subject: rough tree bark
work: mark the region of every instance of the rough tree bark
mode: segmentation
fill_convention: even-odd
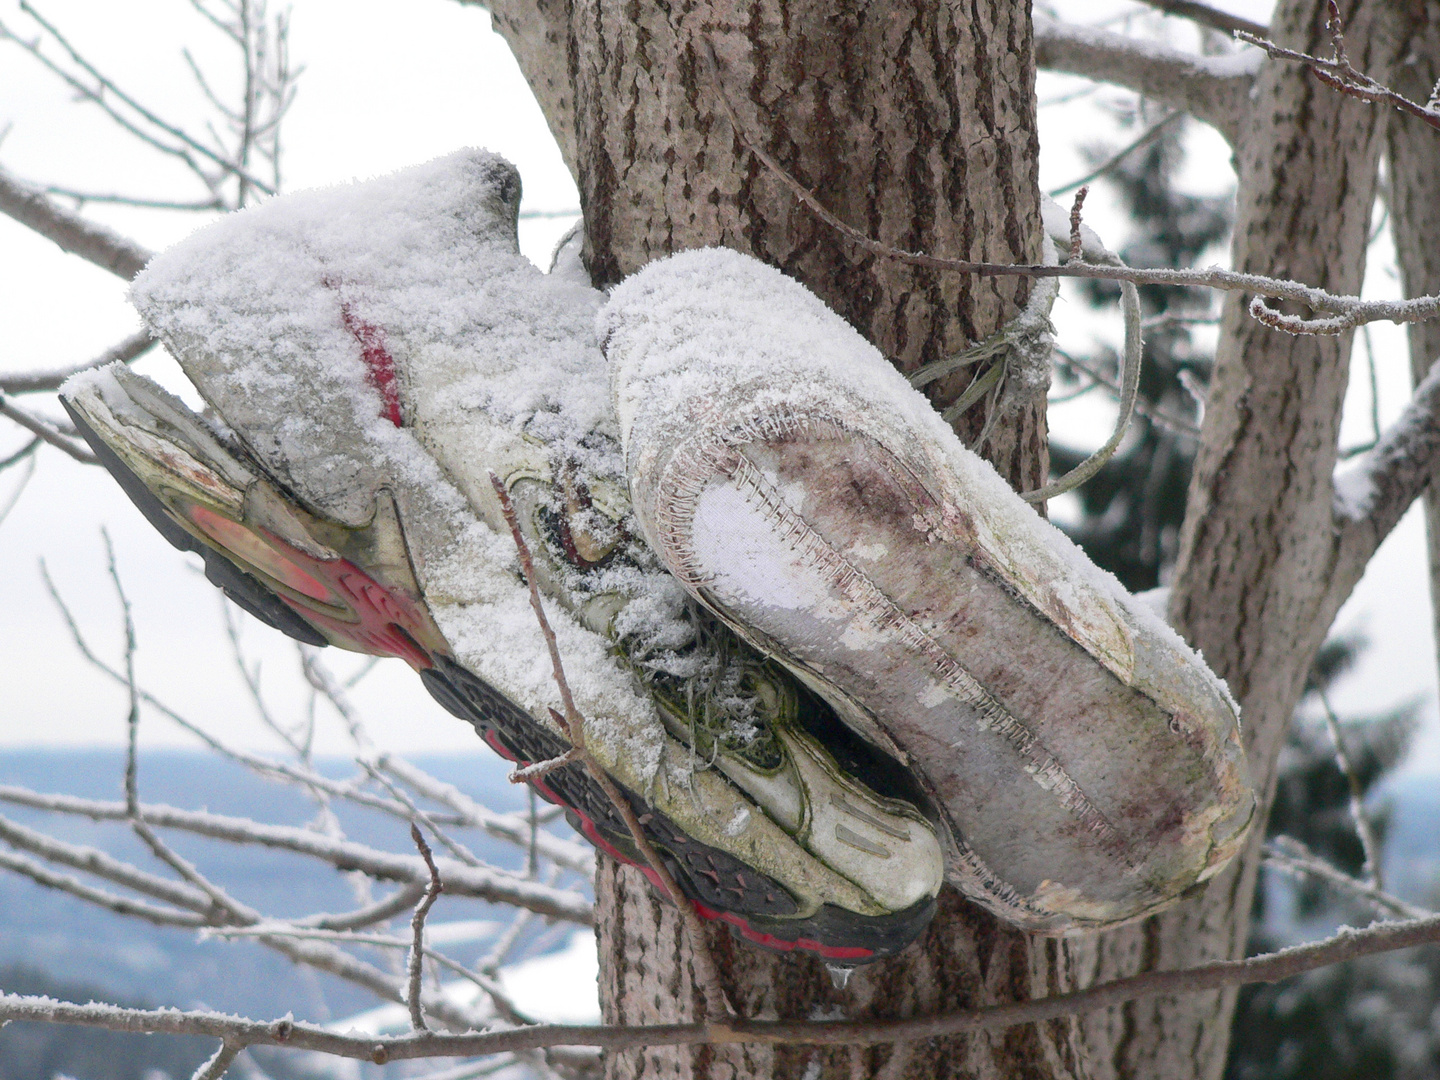
[[[1348,379],[1351,337],[1293,337],[1264,328],[1245,314],[1246,297],[1228,297],[1170,602],[1171,621],[1229,683],[1239,701],[1251,770],[1267,811],[1273,794],[1277,757],[1313,657],[1362,569],[1341,562],[1332,507],[1339,417]],[[1236,269],[1294,278],[1344,293],[1359,292],[1366,264],[1366,244],[1388,112],[1337,94],[1299,66],[1269,62],[1256,78],[1236,149],[1239,184],[1232,260]],[[1083,1021],[1090,1080],[1125,1077],[1214,1078],[1223,1070],[1235,992],[1131,1003]],[[1148,922],[1070,947],[1083,983],[1146,970],[1175,968],[1243,953],[1262,838],[1258,828],[1245,855],[1198,897]],[[1415,6],[1411,1],[1352,0],[1342,5],[1351,60],[1381,80],[1389,79],[1406,38]],[[1321,56],[1331,52],[1320,0],[1280,0],[1271,33],[1279,43]]]
[[[925,272],[857,252],[800,206],[748,149],[727,118],[720,94],[728,96],[748,139],[761,144],[842,217],[895,245],[969,258],[1026,259],[1040,256],[1032,52],[1028,14],[1019,4],[991,1],[960,10],[925,2],[837,5],[830,0],[654,5],[605,1],[571,7],[569,60],[575,99],[576,168],[586,220],[586,261],[597,284],[607,284],[672,251],[719,244],[751,253],[806,283],[905,371],[944,356],[992,332],[1015,313],[1029,291],[1023,279],[982,281]],[[952,895],[922,946],[899,959],[862,970],[839,992],[816,961],[739,949],[722,930],[711,935],[736,1005],[748,1016],[803,1017],[838,1008],[847,1016],[907,1015],[1043,992],[1054,983],[1056,951],[1008,930]],[[813,1061],[827,1075],[914,1077],[1048,1075],[1068,1072],[1070,1024],[939,1046],[897,1056],[889,1048],[814,1051],[803,1048],[709,1047],[616,1055],[611,1076],[800,1076]],[[611,1022],[644,1022],[699,1015],[678,922],[634,873],[611,864],[599,876],[603,1002]],[[989,442],[988,454],[1018,487],[1041,483],[1046,464],[1043,400],[1029,399]],[[957,396],[964,384],[956,379],[936,391],[941,405]],[[981,418],[965,419],[972,436]]]
[[[857,254],[795,203],[737,138],[716,97],[723,84],[744,128],[846,220],[896,246],[976,259],[1031,260],[1039,253],[1031,23],[1025,0],[866,2],[862,0],[673,0],[491,0],[498,29],[509,38],[581,184],[589,268],[602,285],[672,251],[718,243],[752,253],[804,281],[906,371],[990,333],[1017,309],[1024,281],[942,277]],[[1227,306],[1171,606],[1172,620],[1230,682],[1241,702],[1255,779],[1268,801],[1278,752],[1312,657],[1364,564],[1342,559],[1332,512],[1336,435],[1347,379],[1350,338],[1292,338],[1258,326],[1234,297]],[[721,930],[711,936],[737,1005],[751,1017],[906,1015],[1068,989],[1143,970],[1177,967],[1243,952],[1259,852],[1258,836],[1245,857],[1197,898],[1136,927],[1061,943],[1016,935],[947,891],[932,931],[904,956],[860,972],[841,993],[816,963],[737,948]],[[1235,140],[1240,189],[1233,257],[1236,268],[1296,278],[1339,292],[1359,291],[1386,114],[1340,96],[1294,65],[1268,62],[1222,129]],[[1215,1078],[1223,1068],[1233,993],[1141,1002],[1073,1021],[912,1048],[824,1051],[719,1046],[618,1055],[607,1063],[611,1077],[864,1077]],[[633,872],[606,863],[599,879],[603,1011],[610,1022],[674,1020],[700,1015],[679,923]],[[1390,76],[1426,0],[1345,0],[1351,58],[1380,80]],[[1045,467],[1043,401],[1022,401],[983,450],[1017,487],[1034,487]],[[1279,0],[1272,29],[1281,44],[1327,53],[1322,0]],[[940,384],[933,395],[941,405],[962,388]],[[977,415],[961,420],[961,437],[977,435]],[[718,76],[706,63],[708,41],[720,60]]]
[[[1403,287],[1407,297],[1440,291],[1440,135],[1414,117],[1391,117],[1389,140],[1390,207]],[[1440,2],[1430,0],[1417,15],[1419,25],[1396,73],[1395,88],[1413,100],[1426,102],[1440,77]],[[1412,380],[1417,383],[1440,357],[1440,320],[1411,325],[1409,335]],[[1436,641],[1440,648],[1440,500],[1432,493],[1425,498],[1432,607],[1436,617]]]

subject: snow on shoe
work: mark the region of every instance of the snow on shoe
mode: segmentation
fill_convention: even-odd
[[[78,377],[63,392],[72,416],[127,492],[173,544],[202,554],[210,577],[247,610],[299,639],[406,659],[436,698],[512,761],[546,761],[568,748],[548,710],[560,704],[545,648],[489,476],[493,471],[507,486],[534,554],[591,752],[623,787],[695,909],[767,948],[810,950],[835,963],[860,963],[900,950],[927,925],[944,872],[940,845],[913,779],[866,749],[810,691],[696,606],[636,536],[594,317],[603,297],[571,273],[542,274],[517,252],[518,177],[506,161],[470,150],[380,180],[287,196],[220,220],[155,259],[134,285],[133,300],[217,415],[198,416],[149,381],[119,366]],[[597,847],[633,863],[643,863],[619,815],[580,765],[567,765],[533,781]]]
[[[654,549],[690,592],[764,652],[782,660],[869,740],[909,764],[939,806],[950,838],[948,876],[965,893],[1009,921],[1038,932],[1109,926],[1153,912],[1221,869],[1240,848],[1255,806],[1239,738],[1237,708],[1224,686],[1180,638],[1015,494],[985,461],[964,448],[927,402],[865,340],[804,287],[751,258],[721,249],[682,254],[647,267],[619,286],[600,315],[636,517]]]

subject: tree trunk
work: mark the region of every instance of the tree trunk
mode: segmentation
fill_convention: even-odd
[[[747,252],[799,278],[906,372],[986,336],[1015,314],[1029,292],[1024,279],[985,280],[927,272],[857,251],[801,206],[745,145],[761,144],[840,217],[895,246],[972,259],[1028,260],[1040,257],[1033,62],[1028,10],[1010,0],[988,0],[958,9],[926,2],[841,4],[829,0],[657,5],[604,0],[571,8],[569,57],[575,100],[576,167],[585,215],[587,264],[597,284],[608,284],[670,252],[718,244]],[[902,956],[858,971],[842,992],[814,959],[763,953],[736,944],[723,929],[710,934],[733,1000],[750,1017],[902,1016],[1025,997],[1057,986],[1059,950],[1005,928],[949,891],[926,938]],[[667,1048],[615,1055],[608,1063],[611,1077],[653,1076],[1058,1077],[1073,1075],[1072,1024],[1057,1024],[907,1050],[734,1047]],[[598,881],[603,1014],[612,1023],[665,1022],[700,1015],[679,921],[633,871],[607,863]],[[1043,386],[1022,395],[985,450],[1016,486],[1036,487],[1046,470]],[[936,389],[942,406],[963,391],[968,375]],[[974,436],[985,419],[978,408],[962,420],[962,435]],[[744,131],[734,131],[720,96],[727,96]]]
[[[1411,297],[1440,292],[1440,132],[1413,117],[1398,115],[1390,120],[1389,149],[1392,227],[1405,295]],[[1396,73],[1395,89],[1415,101],[1426,102],[1440,77],[1440,2],[1429,0],[1423,7],[1411,45]],[[1437,647],[1440,648],[1440,499],[1433,492],[1424,499],[1430,570],[1431,597]],[[1413,324],[1408,328],[1412,378],[1417,384],[1440,357],[1440,319]]]
[[[1341,408],[1348,380],[1351,337],[1294,337],[1265,328],[1245,313],[1249,297],[1228,296],[1170,602],[1171,621],[1230,685],[1242,708],[1242,725],[1253,778],[1268,814],[1281,747],[1313,658],[1355,580],[1336,574],[1332,481]],[[1271,60],[1258,77],[1237,152],[1239,181],[1232,259],[1237,270],[1297,279],[1340,293],[1358,293],[1364,277],[1367,239],[1388,112],[1339,94],[1296,65]],[[1072,946],[1071,957],[1087,984],[1146,970],[1175,968],[1243,955],[1263,834],[1257,827],[1246,852],[1200,896],[1142,924]],[[1136,1077],[1217,1078],[1223,1072],[1235,991],[1137,1002],[1082,1020],[1092,1079]],[[1349,53],[1356,66],[1383,81],[1391,76],[1411,0],[1353,0],[1342,4]],[[1320,0],[1279,0],[1270,29],[1275,41],[1316,55],[1331,54]]]

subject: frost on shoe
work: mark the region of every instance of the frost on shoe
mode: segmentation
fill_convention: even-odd
[[[514,226],[520,186],[511,166],[489,154],[467,151],[381,180],[292,195],[225,219],[156,259],[133,287],[137,306],[252,456],[316,514],[357,525],[367,520],[381,490],[394,498],[426,605],[465,670],[498,689],[558,736],[548,713],[556,698],[548,655],[518,573],[513,545],[489,477],[492,470],[508,489],[534,554],[562,655],[597,758],[628,788],[651,802],[689,835],[735,854],[791,885],[812,909],[825,902],[868,916],[929,903],[940,884],[941,862],[933,829],[912,806],[888,806],[792,731],[781,748],[758,687],[746,681],[747,664],[700,635],[696,607],[633,529],[623,462],[593,321],[603,297],[572,271],[542,274],[518,253]],[[750,800],[762,797],[767,754],[829,764],[785,782],[838,798],[905,837],[885,848],[862,818],[852,831],[862,843],[834,851],[808,836],[813,814]]]
[[[784,660],[863,734],[905,756],[944,810],[952,837],[950,875],[962,889],[1010,920],[1040,931],[1109,925],[1148,913],[1223,867],[1242,842],[1254,805],[1238,737],[1238,710],[1224,686],[1174,632],[1025,504],[982,459],[966,450],[930,406],[870,345],[804,288],[752,259],[727,251],[704,251],[653,264],[616,289],[600,316],[637,520],[657,552],[685,586],[763,650]]]

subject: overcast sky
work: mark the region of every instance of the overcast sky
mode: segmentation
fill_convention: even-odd
[[[139,628],[141,679],[169,704],[243,746],[273,746],[273,739],[258,723],[234,669],[216,592],[150,529],[106,475],[45,450],[26,489],[0,531],[0,746],[117,743],[124,737],[124,694],[81,660],[35,569],[41,557],[103,657],[118,662],[122,632],[99,530],[108,528]],[[482,10],[447,0],[297,0],[292,17],[291,54],[307,67],[286,131],[285,182],[290,190],[387,172],[470,144],[487,146],[517,163],[525,183],[525,210],[561,210],[579,206],[575,189],[514,62]],[[0,47],[0,163],[20,176],[85,189],[187,199],[198,193],[183,171],[140,148],[11,46]],[[118,280],[69,256],[5,218],[0,223],[0,312],[5,330],[0,370],[64,367],[97,354],[139,327]],[[1359,672],[1335,695],[1342,710],[1376,710],[1415,696],[1427,700],[1428,727],[1411,768],[1440,772],[1440,726],[1434,722],[1435,662],[1423,565],[1423,529],[1413,513],[1386,545],[1337,625],[1366,627],[1375,643]],[[229,55],[184,0],[48,0],[40,10],[69,33],[87,56],[136,96],[188,126],[205,117],[180,53],[187,44],[222,89],[233,76]],[[474,749],[474,734],[431,704],[407,667],[388,660],[354,690],[378,743],[403,750]],[[1108,117],[1086,100],[1046,112],[1042,129],[1042,186],[1061,185],[1082,171],[1074,138],[1128,140]],[[247,655],[259,661],[279,714],[296,719],[304,707],[289,643],[239,615]],[[206,221],[204,217],[96,206],[86,211],[151,248],[162,248]],[[1382,416],[1394,417],[1407,395],[1403,334],[1384,326],[1376,331]],[[1053,424],[1070,442],[1100,443],[1114,409],[1092,396],[1053,412]],[[1218,192],[1231,183],[1227,150],[1216,135],[1196,129],[1188,180],[1195,188]],[[542,264],[569,219],[540,219],[521,223],[525,252]],[[1365,440],[1369,424],[1368,378],[1359,367],[1344,429],[1347,444]],[[1119,330],[1062,301],[1056,315],[1063,334],[1108,334]],[[146,745],[193,745],[193,738],[152,714],[143,728]],[[1087,218],[1119,244],[1119,223],[1101,187],[1087,206]],[[159,351],[136,366],[180,392],[178,369]],[[1088,19],[1132,6],[1095,0],[1072,0],[1060,6]],[[335,753],[349,749],[338,723],[323,720],[319,746]],[[1397,288],[1379,254],[1368,290],[1380,296]],[[32,27],[13,0],[2,0],[0,17],[24,34]],[[13,469],[0,475],[0,510],[24,474]],[[1075,81],[1046,78],[1041,100],[1076,87]],[[1258,19],[1269,5],[1231,2],[1219,4]],[[0,430],[0,457],[21,443],[11,430]],[[356,660],[331,649],[337,670],[354,671]]]

